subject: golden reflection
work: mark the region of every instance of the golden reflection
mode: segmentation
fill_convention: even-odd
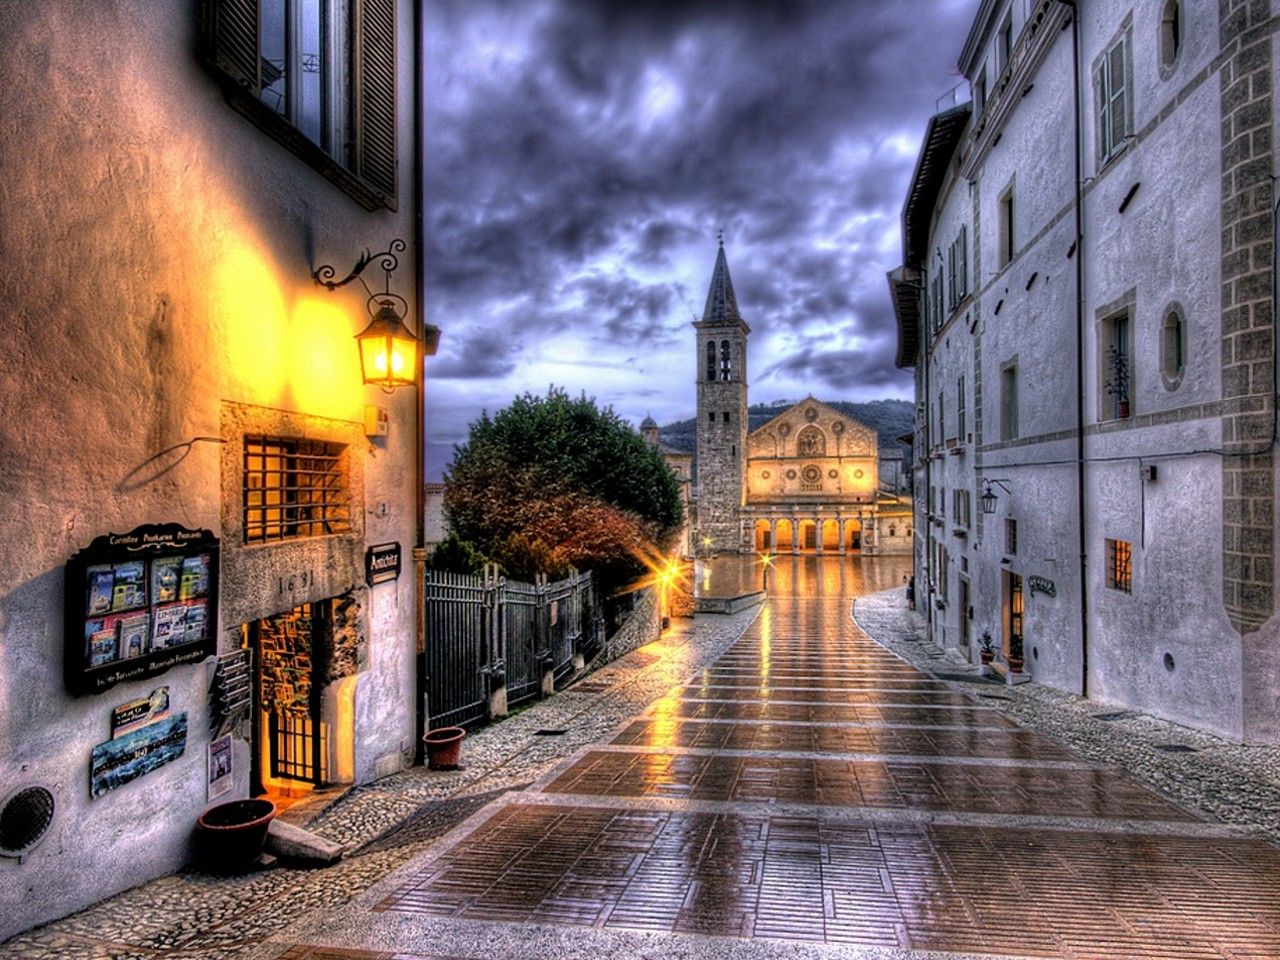
[[[278,402],[286,382],[289,339],[288,320],[284,295],[274,273],[269,269],[265,259],[246,242],[235,242],[228,252],[216,260],[210,289],[211,309],[223,332],[223,351],[230,361],[229,367],[246,395],[260,402]]]
[[[343,419],[355,419],[363,400],[363,387],[351,345],[351,317],[340,303],[308,296],[300,301],[293,313],[290,334],[289,379],[301,407],[307,411]]]
[[[767,690],[771,663],[772,618],[773,612],[770,604],[765,604],[761,610],[759,620],[760,628],[760,640],[759,645],[760,667],[759,672],[762,690]]]
[[[670,747],[676,745],[676,733],[679,723],[678,713],[680,700],[676,695],[672,694],[664,697],[655,702],[650,718],[651,721],[647,745],[654,747]]]

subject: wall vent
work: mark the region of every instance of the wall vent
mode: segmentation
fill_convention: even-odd
[[[12,791],[0,804],[0,856],[22,859],[43,840],[52,825],[56,807],[56,802],[53,793],[43,786],[30,786]]]

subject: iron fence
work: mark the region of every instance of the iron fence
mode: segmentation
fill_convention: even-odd
[[[557,683],[572,672],[576,655],[591,660],[603,646],[604,623],[592,573],[587,572],[549,583],[543,577],[533,584],[506,580],[490,569],[481,577],[427,570],[424,582],[427,709],[431,726],[468,725],[487,718],[489,692],[505,682],[508,706],[540,695],[544,673],[550,672]]]

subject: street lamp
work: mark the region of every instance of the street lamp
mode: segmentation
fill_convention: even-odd
[[[984,479],[984,491],[980,498],[981,511],[985,516],[994,514],[998,498],[992,487],[994,485],[998,486],[1007,493],[1012,493],[1006,483],[1005,477]]]
[[[773,561],[772,556],[767,552],[760,554],[760,561],[762,568],[762,590],[768,591],[768,574]]]
[[[437,351],[441,332],[434,325],[424,322],[422,341],[403,323],[409,311],[407,302],[400,296],[391,292],[389,285],[390,276],[399,266],[398,254],[405,250],[406,244],[397,238],[391,242],[387,250],[377,254],[363,253],[347,276],[335,281],[336,271],[331,265],[321,265],[311,274],[316,283],[331,291],[358,279],[369,295],[366,306],[372,316],[371,322],[356,337],[360,354],[363,383],[377,386],[389,393],[399,386],[415,386],[420,344],[423,356],[433,356]],[[384,273],[384,288],[380,293],[371,290],[361,274],[373,262],[378,262]]]

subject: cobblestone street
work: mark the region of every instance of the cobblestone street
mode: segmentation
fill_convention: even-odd
[[[1250,774],[1250,761],[1273,772],[1274,750],[1251,753],[1202,738],[1176,754],[1142,747],[1171,737],[1171,726],[1137,717],[1134,729],[1096,719],[1103,707],[1026,687],[1011,690],[966,674],[919,643],[898,589],[907,560],[783,559],[763,608],[733,617],[707,617],[593,676],[592,691],[559,696],[467,741],[469,770],[447,775],[411,771],[354,794],[319,820],[319,828],[359,853],[326,872],[280,870],[234,881],[187,875],[162,880],[0,948],[3,956],[278,958],[293,960],[528,957],[862,957],[1189,958],[1280,958],[1280,852],[1269,843],[1277,784]],[[1232,807],[1241,827],[1209,820],[1215,804]],[[400,825],[371,845],[360,839]],[[1176,778],[1184,790],[1150,788]],[[554,724],[563,736],[532,736]]]

